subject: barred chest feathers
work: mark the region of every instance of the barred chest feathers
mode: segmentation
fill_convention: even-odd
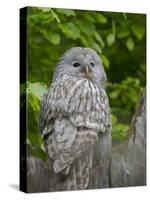
[[[76,78],[71,78],[67,75],[65,75],[58,81],[60,82],[54,82],[51,89],[54,91],[50,93],[54,95],[51,102],[49,102],[54,110],[59,112],[61,116],[69,115],[71,120],[72,124],[78,127],[86,127],[92,129],[96,131],[100,131],[104,132],[107,127],[109,119],[108,118],[109,108],[109,104],[108,99],[106,93],[101,87],[99,88],[95,83],[90,80],[85,78],[79,79],[75,77]]]

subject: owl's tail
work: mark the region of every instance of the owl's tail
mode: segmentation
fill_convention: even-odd
[[[69,173],[68,175],[62,174],[58,174],[59,176],[59,182],[57,190],[61,191],[64,190],[79,190],[86,189],[88,186],[89,180],[89,176],[90,170],[92,167],[92,162],[93,156],[92,152],[88,152],[77,160],[75,160],[72,164],[70,168]]]

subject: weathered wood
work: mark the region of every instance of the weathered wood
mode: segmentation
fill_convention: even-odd
[[[100,140],[98,144],[94,148],[94,158],[93,167],[90,173],[90,179],[89,184],[87,189],[103,188],[114,187],[135,186],[144,185],[146,184],[146,96],[145,91],[137,104],[137,108],[132,120],[130,128],[130,132],[128,141],[125,144],[111,148],[111,134],[104,134],[100,135]],[[27,179],[27,192],[35,192],[58,191],[63,190],[63,182],[65,178],[55,174],[52,168],[52,164],[50,161],[44,162],[39,159],[34,157],[30,157],[27,161],[28,170]]]
[[[112,152],[110,164],[110,187],[134,186],[145,185],[146,183],[146,96],[145,92],[144,92],[137,105],[136,111],[134,116],[133,117],[132,122],[130,128],[130,135],[129,139],[126,144],[123,145],[114,149]]]

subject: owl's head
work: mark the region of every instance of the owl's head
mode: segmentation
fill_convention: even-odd
[[[56,74],[55,72],[54,78],[61,73],[61,77],[64,74],[66,74],[74,77],[85,78],[95,81],[99,83],[105,88],[105,84],[107,79],[106,76],[101,60],[97,53],[92,49],[88,48],[75,47],[66,51],[65,53],[60,59],[57,65]]]

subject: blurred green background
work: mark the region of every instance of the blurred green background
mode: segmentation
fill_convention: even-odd
[[[112,127],[113,144],[116,144],[124,142],[128,135],[128,130],[140,93],[146,85],[146,15],[142,14],[117,13],[111,12],[88,11],[44,8],[34,8],[28,8],[27,25],[27,31],[28,67],[28,79],[26,84],[27,90],[28,116],[28,137],[26,141],[28,148],[28,154],[37,156],[42,159],[46,159],[46,155],[44,151],[41,135],[39,133],[38,124],[40,104],[42,97],[46,89],[50,86],[54,70],[59,57],[69,48],[77,46],[90,47],[97,51],[103,62],[108,78],[108,84],[107,91],[109,98],[112,111],[112,117],[113,129]],[[25,84],[21,86],[21,95],[23,95],[25,91]],[[26,102],[22,101],[22,105]]]

